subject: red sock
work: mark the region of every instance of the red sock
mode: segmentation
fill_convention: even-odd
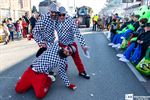
[[[75,90],[77,87],[73,84],[71,84],[67,87],[73,90]]]

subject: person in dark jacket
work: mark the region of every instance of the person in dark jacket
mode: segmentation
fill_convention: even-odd
[[[150,25],[145,23],[147,23],[147,19],[143,18],[145,19],[141,19],[140,21],[141,25],[141,28],[140,28],[136,31],[141,33],[138,33],[139,35],[137,39],[137,41],[131,43],[130,45],[123,54],[117,54],[118,57],[122,57],[118,60],[125,62],[130,62],[128,61],[132,58],[131,55],[132,57],[131,53],[134,51],[135,52],[134,50],[139,46],[137,45],[141,45],[141,57],[138,59],[142,59],[145,55],[145,53],[147,49],[150,44],[150,28],[148,28],[149,26],[147,25]],[[144,31],[143,29],[144,27]]]
[[[139,21],[137,20],[141,17],[139,15],[135,15],[134,18],[134,23],[132,24],[134,28],[135,29],[129,32],[127,32],[121,37],[125,37],[123,38],[128,39],[131,35],[133,32],[137,31],[137,29],[138,29],[140,25],[139,26]]]
[[[129,26],[129,19],[128,18],[124,18],[123,20],[123,24],[121,26],[119,30],[123,30],[126,26],[127,27],[128,24]]]
[[[40,14],[36,12],[35,12],[29,20],[30,20],[30,34],[27,38],[29,39],[27,40],[32,40],[30,39],[34,37],[33,36],[32,31],[35,26],[37,21],[39,18]]]
[[[110,38],[111,42],[112,42],[118,28],[118,26],[116,20],[117,19],[113,19],[112,23],[111,24],[110,29],[111,37]]]
[[[145,55],[147,49],[150,45],[150,22],[148,22],[145,26],[144,30],[145,28],[145,32],[144,33],[139,35],[137,39],[137,42],[141,45],[142,49],[141,56],[142,59]]]

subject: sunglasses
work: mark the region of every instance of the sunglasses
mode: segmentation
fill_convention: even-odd
[[[67,14],[59,14],[59,16],[65,16]]]

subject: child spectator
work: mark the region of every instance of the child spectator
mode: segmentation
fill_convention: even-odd
[[[19,20],[17,20],[16,23],[16,27],[17,37],[18,39],[21,38],[21,33],[22,35],[21,30],[21,25]]]
[[[7,26],[10,33],[10,38],[13,42],[14,40],[14,35],[15,27],[13,23],[12,22],[11,18],[10,17],[7,21]]]

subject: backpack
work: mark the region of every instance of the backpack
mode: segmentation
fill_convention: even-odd
[[[147,76],[150,76],[150,48],[148,48],[146,54],[146,56],[140,61],[136,67],[137,70],[143,74]]]

